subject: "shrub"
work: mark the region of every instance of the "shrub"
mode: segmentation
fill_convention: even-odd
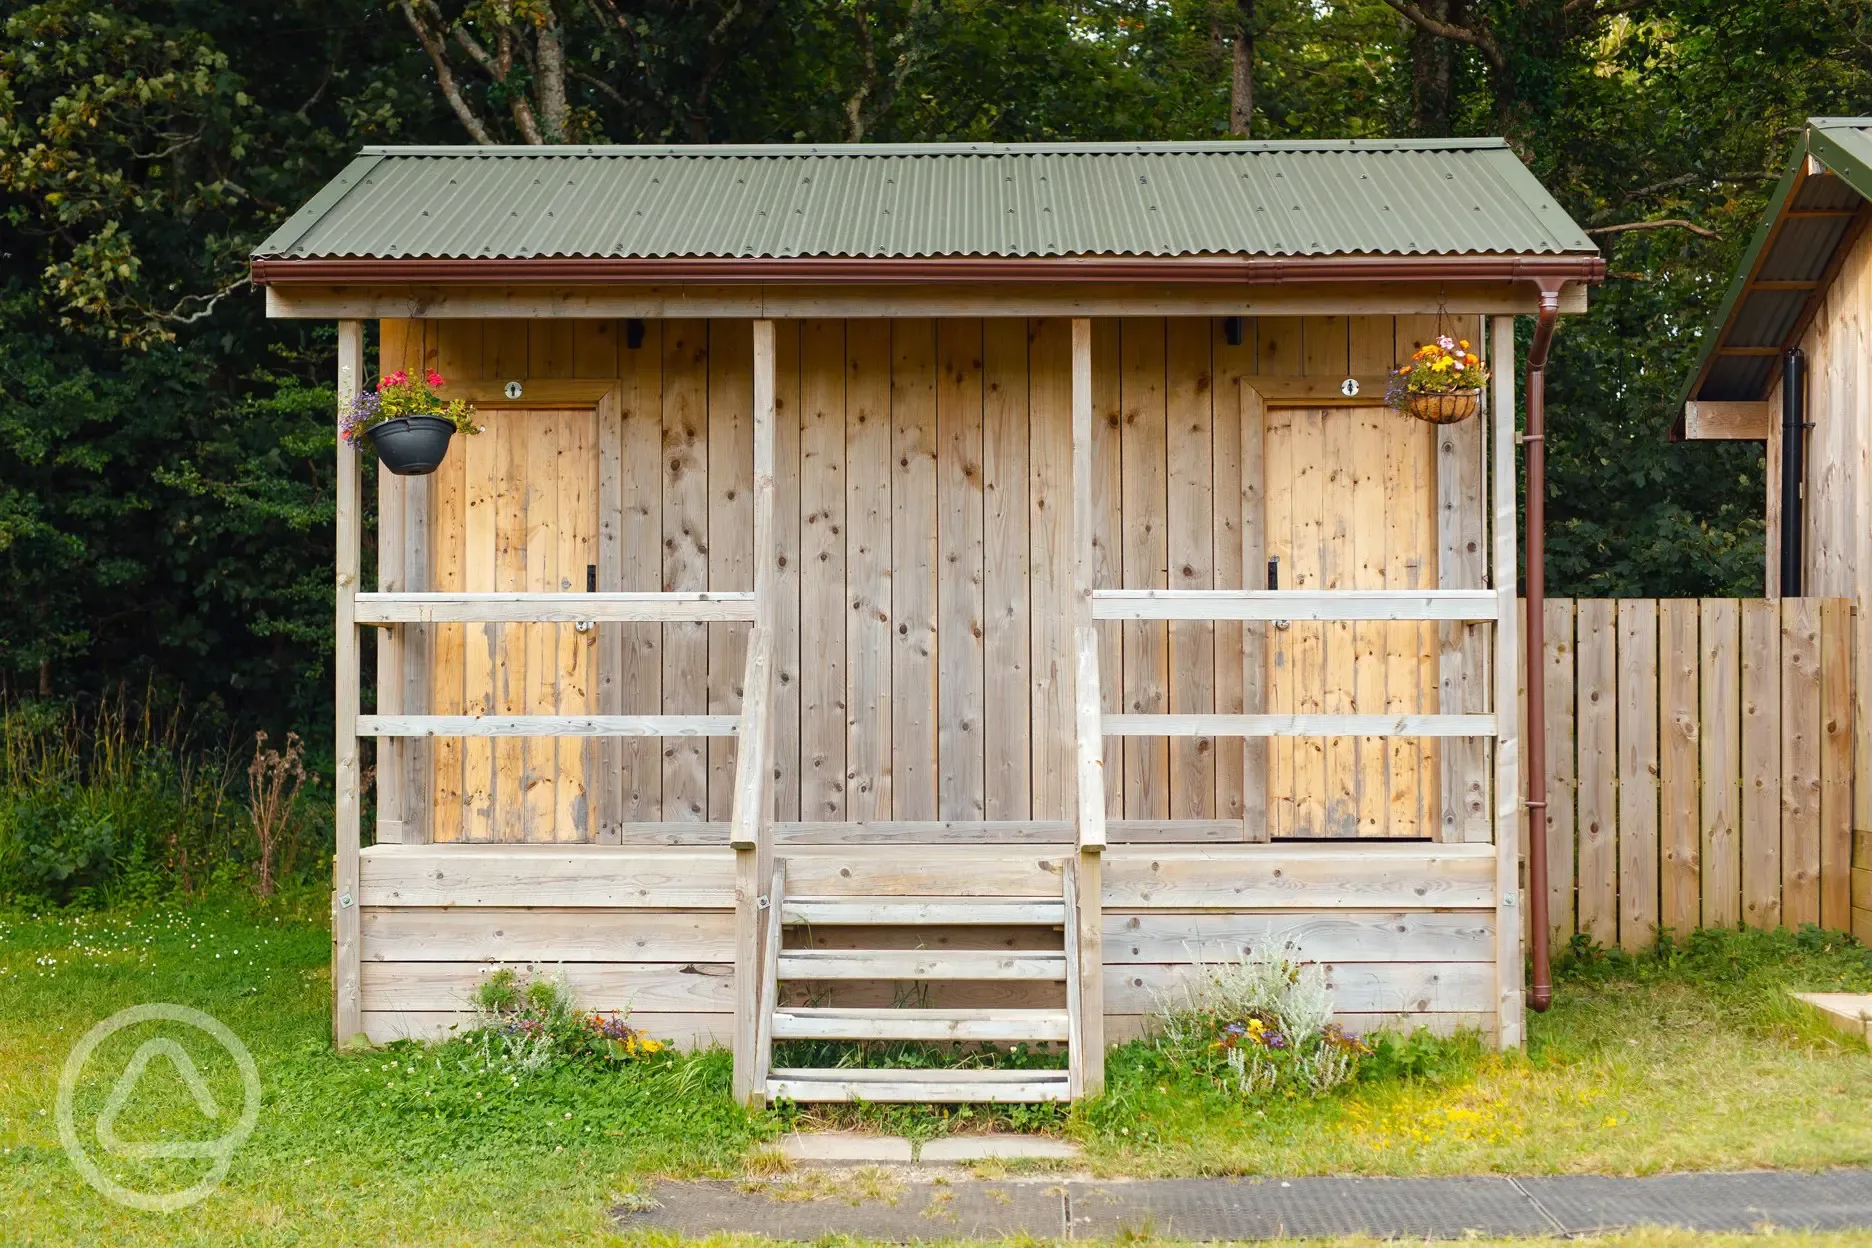
[[[1332,1022],[1332,996],[1320,967],[1299,963],[1286,948],[1276,951],[1263,948],[1249,951],[1230,963],[1199,963],[1199,977],[1178,995],[1160,999],[1161,1035],[1158,1043],[1175,1064],[1242,1098],[1271,1093],[1319,1095],[1352,1080],[1369,1048]]]
[[[667,1046],[633,1027],[617,1014],[590,1013],[579,1007],[563,981],[519,974],[511,967],[500,967],[478,987],[474,1001],[476,1017],[471,1031],[463,1038],[481,1069],[518,1076],[569,1065],[592,1066],[635,1059],[663,1052]]]

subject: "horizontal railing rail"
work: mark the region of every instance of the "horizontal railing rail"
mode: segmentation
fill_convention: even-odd
[[[357,594],[356,619],[361,624],[434,623],[672,623],[753,621],[756,611],[754,594],[742,592],[460,593],[377,592]]]
[[[740,715],[616,715],[573,716],[543,715],[360,715],[357,735],[371,737],[723,737],[739,735],[742,726]]]
[[[1277,621],[1491,621],[1497,618],[1500,597],[1493,590],[1481,589],[1452,590],[1339,590],[1317,591],[1258,590],[1098,590],[1093,593],[1093,617],[1098,620]]]
[[[1442,714],[1396,715],[1341,713],[1314,714],[1109,714],[1102,717],[1100,731],[1107,736],[1300,737],[1358,736],[1363,737],[1435,737],[1446,738],[1491,737],[1497,735],[1496,717],[1491,714]]]

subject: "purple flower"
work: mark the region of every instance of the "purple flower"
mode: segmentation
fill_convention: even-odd
[[[1287,1040],[1278,1030],[1269,1030],[1263,1037],[1263,1043],[1269,1050],[1285,1050],[1288,1046]]]
[[[362,392],[354,400],[341,419],[340,432],[342,439],[355,447],[359,447],[363,433],[377,421],[381,408],[381,396],[376,392]]]

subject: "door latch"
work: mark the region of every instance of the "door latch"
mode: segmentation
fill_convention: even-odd
[[[597,569],[595,564],[588,564],[586,571],[586,593],[597,593]],[[590,620],[580,620],[575,623],[575,632],[582,634],[590,632],[595,626],[595,622]]]

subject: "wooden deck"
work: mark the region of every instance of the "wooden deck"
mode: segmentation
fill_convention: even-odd
[[[681,1044],[731,1043],[734,1017],[734,855],[727,847],[386,845],[364,850],[361,865],[364,1030],[372,1040],[440,1036],[466,1019],[473,988],[495,967],[509,964],[561,976],[593,1010],[629,1010],[633,1023]],[[1106,1034],[1112,1044],[1142,1032],[1161,997],[1191,973],[1196,959],[1217,960],[1272,943],[1326,966],[1344,1024],[1356,1032],[1384,1025],[1495,1029],[1495,858],[1493,846],[1460,844],[1308,845],[1302,844],[1115,844],[1106,851],[1101,908]],[[792,890],[802,893],[1008,896],[1057,895],[1069,845],[795,845],[784,850]],[[927,922],[867,938],[930,953],[1010,950],[1012,927],[949,922],[933,913]],[[957,987],[930,1008],[1064,1007],[1059,983],[1012,979]],[[890,999],[887,983],[842,982],[829,1006],[873,1006]]]

